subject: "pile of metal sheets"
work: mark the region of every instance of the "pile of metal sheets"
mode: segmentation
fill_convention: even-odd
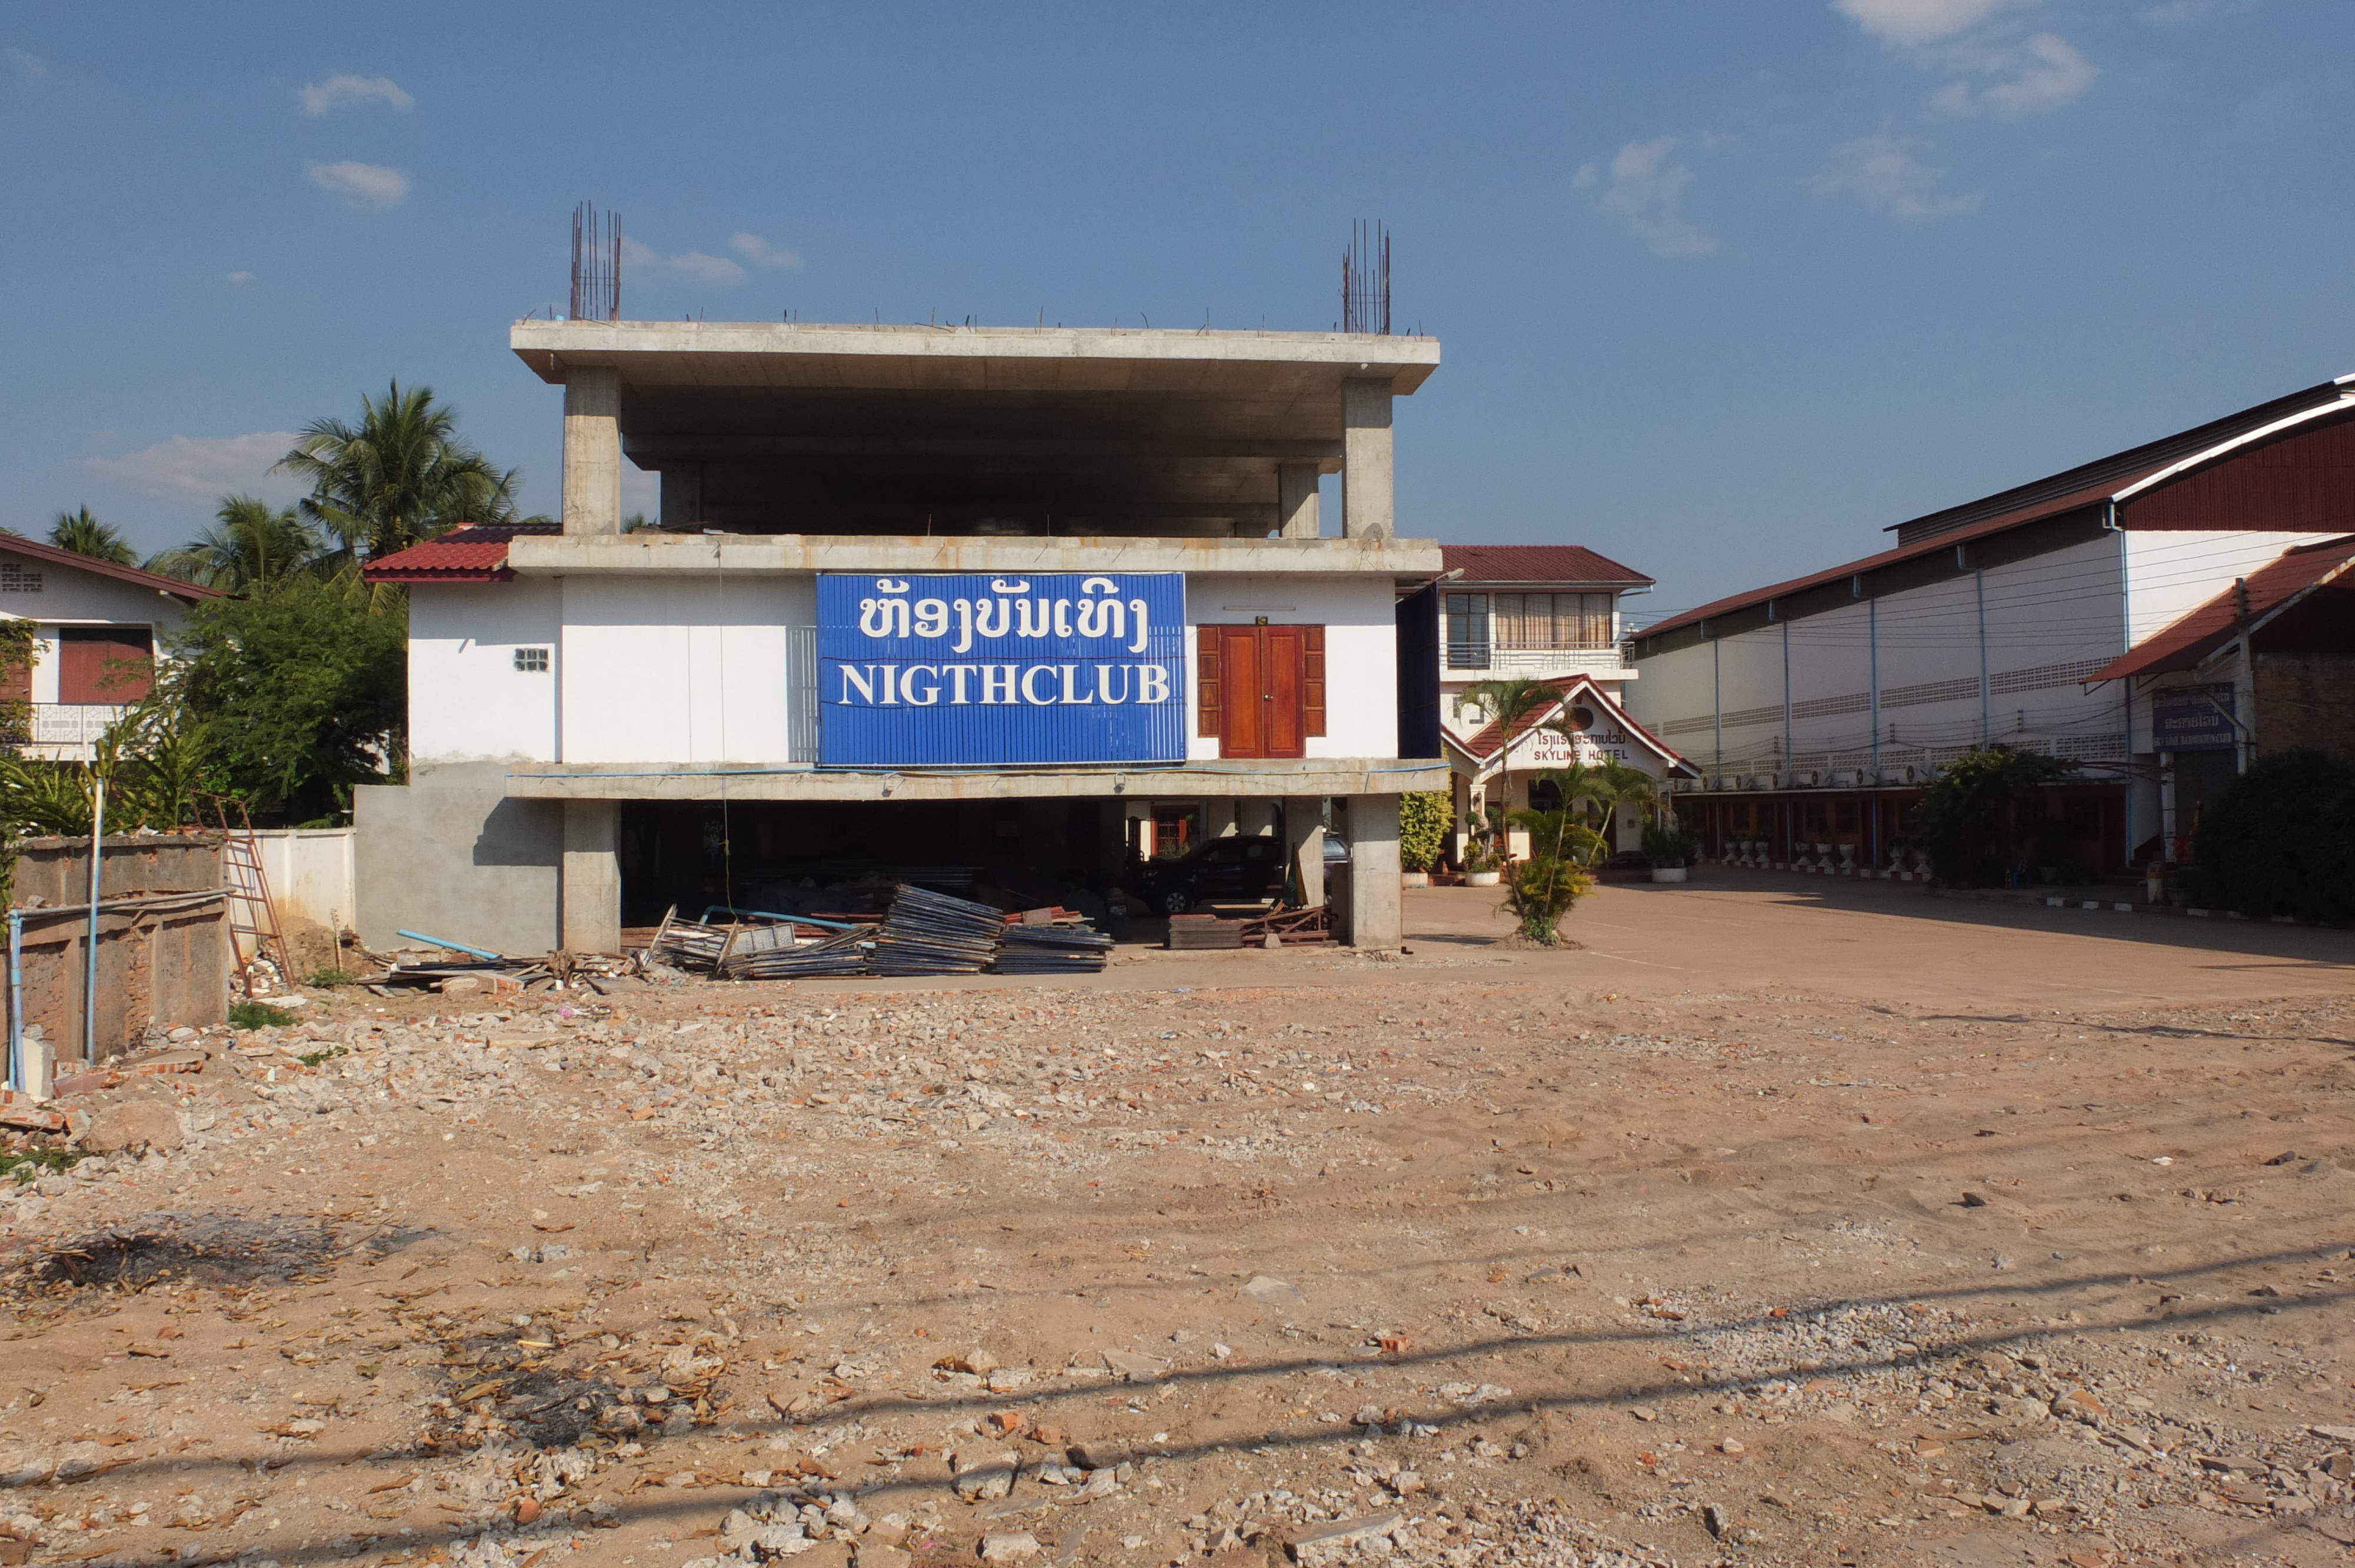
[[[744,927],[717,969],[718,975],[728,980],[783,980],[815,977],[865,974],[875,938],[866,931],[845,931],[814,943],[793,945],[791,927]]]
[[[1000,947],[990,971],[999,974],[1068,974],[1101,972],[1105,967],[1114,945],[1111,938],[1080,925],[1006,925]]]
[[[996,953],[1005,917],[994,907],[934,893],[903,883],[897,886],[883,923],[874,931],[869,971],[879,975],[911,976],[980,972]]]
[[[733,928],[730,924],[706,923],[680,917],[674,906],[658,927],[647,948],[647,958],[687,973],[711,975],[727,951]]]

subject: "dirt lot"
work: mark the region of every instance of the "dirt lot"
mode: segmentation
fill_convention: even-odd
[[[671,985],[611,998],[527,996],[488,1012],[334,992],[297,1029],[210,1039],[201,1072],[135,1077],[76,1102],[171,1106],[186,1139],[177,1152],[93,1160],[0,1204],[12,1326],[0,1357],[0,1562],[730,1564],[1210,1563],[1985,1564],[2347,1561],[2355,1532],[2355,1393],[2350,1393],[2355,936],[2089,912],[1964,906],[1904,890],[1730,874],[1682,889],[1606,888],[1571,918],[1579,951],[1515,951],[1480,893],[1412,894],[1412,953],[1129,954],[1091,983]]]

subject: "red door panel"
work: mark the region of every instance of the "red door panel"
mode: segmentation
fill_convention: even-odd
[[[1301,626],[1270,626],[1263,628],[1262,686],[1263,750],[1259,754],[1275,759],[1305,757],[1305,644]]]
[[[122,705],[138,702],[147,696],[152,682],[152,635],[142,628],[60,628],[59,701],[63,704]]]
[[[1220,629],[1220,673],[1225,705],[1221,755],[1230,758],[1256,758],[1265,756],[1260,628],[1253,626],[1224,626]]]

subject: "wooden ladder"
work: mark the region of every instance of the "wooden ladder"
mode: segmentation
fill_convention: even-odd
[[[261,958],[271,958],[279,968],[282,985],[290,989],[298,983],[249,816],[243,805],[218,796],[207,796],[222,838],[223,885],[228,894],[232,940],[240,973]],[[230,805],[236,806],[236,822],[230,819]]]

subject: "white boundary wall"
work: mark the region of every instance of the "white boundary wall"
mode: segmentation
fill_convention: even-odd
[[[331,929],[357,929],[357,881],[355,827],[325,829],[256,829],[254,832],[260,857],[282,927],[305,920]]]

